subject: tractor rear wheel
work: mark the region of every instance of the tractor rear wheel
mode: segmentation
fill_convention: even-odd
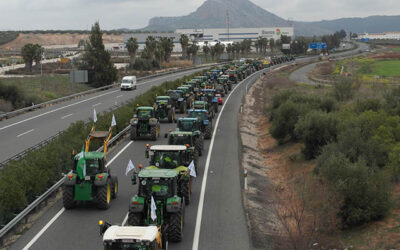
[[[197,150],[195,150],[193,156],[193,160],[195,167],[196,175],[198,175],[198,165],[199,155],[199,151]]]
[[[107,209],[110,207],[111,195],[111,185],[110,180],[107,180],[107,183],[104,185],[97,188],[96,200],[97,202],[97,207],[101,209]]]
[[[151,128],[150,126],[150,130],[151,138],[154,142],[155,141],[157,140],[157,130],[156,126],[152,126]]]
[[[130,139],[135,141],[137,138],[137,129],[136,127],[131,125],[131,128]]]
[[[170,215],[168,226],[166,230],[167,230],[167,236],[169,241],[174,242],[179,242],[182,240],[183,236],[184,216],[184,203],[183,201],[181,207],[178,212],[171,214]]]
[[[173,118],[172,109],[171,109],[169,110],[168,111],[168,122],[171,123],[173,122]]]
[[[111,176],[112,187],[111,194],[111,198],[114,199],[117,197],[118,191],[118,180],[117,176],[113,176],[112,178]]]
[[[230,92],[232,89],[232,84],[228,84],[228,88]]]
[[[184,114],[186,111],[186,103],[185,102],[181,102],[179,106],[180,113]]]
[[[76,205],[76,203],[74,199],[74,186],[63,186],[63,204],[66,210],[67,209],[71,209],[75,207]]]
[[[181,187],[181,194],[184,198],[186,206],[187,205],[191,204],[190,203],[191,197],[191,193],[190,186],[189,182],[184,182],[186,181],[182,182]]]
[[[210,123],[206,126],[205,131],[205,139],[211,139],[212,135],[212,126]]]
[[[194,144],[195,144],[195,151],[197,151],[199,156],[202,156],[202,149],[203,151],[202,147],[202,143],[200,139],[201,138],[197,138]]]
[[[131,226],[142,226],[142,214],[140,213],[129,211],[128,216],[128,225]]]

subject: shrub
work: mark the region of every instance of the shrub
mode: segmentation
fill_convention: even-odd
[[[305,145],[305,149],[303,151],[307,159],[311,159],[316,157],[319,154],[321,147],[331,142],[336,141],[337,134],[338,120],[335,114],[329,114],[322,111],[314,110],[301,117],[295,126],[295,131],[296,137],[302,140]]]
[[[336,144],[331,144],[324,147],[321,154],[317,159],[317,164],[316,171],[326,178],[334,185],[336,192],[338,192],[342,198],[339,215],[344,226],[349,227],[357,225],[384,217],[389,212],[391,205],[391,196],[389,182],[383,172],[377,170],[369,167],[365,163],[365,161],[361,160],[355,163],[351,163],[344,154],[339,151]]]
[[[350,99],[353,95],[353,93],[352,80],[348,78],[345,78],[341,77],[343,78],[338,78],[335,82],[333,86],[333,92],[335,97],[337,101],[346,101]]]
[[[360,100],[360,99],[356,102],[354,110],[358,113],[362,113],[366,111],[374,111],[376,112],[380,110],[382,106],[380,100],[378,99],[364,99]]]

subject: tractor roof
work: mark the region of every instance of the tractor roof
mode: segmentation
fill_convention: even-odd
[[[207,102],[205,101],[200,101],[196,100],[198,101],[194,101],[194,105],[198,104],[198,105],[202,104],[200,105],[207,104]]]
[[[142,107],[138,107],[137,110],[144,110],[149,111],[147,110],[152,110],[155,108],[151,107],[144,106]]]
[[[208,111],[203,109],[192,109],[187,112],[191,113],[208,113]]]
[[[200,91],[205,92],[215,92],[215,89],[203,89]]]
[[[155,146],[151,146],[150,149],[152,151],[185,151],[187,149],[186,146],[180,145],[153,145]]]
[[[170,99],[170,97],[168,96],[158,96],[156,97],[157,101],[159,99]]]
[[[104,158],[104,154],[103,152],[99,152],[93,151],[91,152],[87,152],[83,153],[86,155],[84,155],[85,159],[100,159]],[[77,160],[81,158],[80,157],[79,153],[77,154],[76,154],[74,158]]]
[[[186,117],[184,118],[179,118],[179,121],[196,121],[199,119],[195,118],[192,118]]]
[[[178,136],[182,135],[186,135],[188,136],[193,135],[193,132],[183,131],[174,131],[170,132],[170,135]]]
[[[176,89],[181,90],[185,89],[185,90],[189,89],[190,85],[184,85],[182,86],[181,86]]]
[[[158,234],[158,228],[155,226],[140,227],[136,226],[110,226],[106,231],[103,236],[103,241],[127,240],[132,240],[149,241],[151,242],[155,240]]]
[[[182,93],[182,90],[176,89],[178,90],[168,90],[168,93],[173,92],[177,92]]]
[[[142,169],[139,173],[138,177],[141,178],[175,178],[178,174],[176,170],[172,169]]]

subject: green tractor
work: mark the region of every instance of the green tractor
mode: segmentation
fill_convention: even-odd
[[[212,127],[213,129],[212,122],[212,117],[210,116],[208,111],[203,109],[192,109],[194,110],[189,110],[188,118],[197,118],[199,122],[201,125],[201,130],[203,134],[204,132],[204,138],[207,139],[211,139],[212,135]]]
[[[94,125],[89,135],[85,142],[85,149],[81,152],[73,156],[73,170],[64,177],[63,190],[63,204],[66,209],[70,209],[75,208],[78,202],[93,202],[101,209],[108,209],[110,205],[111,199],[117,198],[118,188],[118,181],[117,176],[111,175],[111,170],[106,167],[106,160],[107,146],[112,134],[112,128],[110,127],[109,131],[96,131]],[[93,140],[104,140],[104,148],[103,152],[89,151],[90,143]]]
[[[214,110],[212,109],[210,109],[209,103],[206,101],[201,101],[197,100],[199,101],[194,101],[193,105],[193,109],[207,110],[209,113],[211,118],[214,118],[215,114]]]
[[[194,98],[193,93],[194,95],[194,90],[191,85],[183,85],[179,87],[178,86],[177,90],[181,90],[183,93],[183,98],[185,99],[186,103],[186,109],[190,109]]]
[[[198,160],[197,156],[201,156],[203,152],[204,148],[204,141],[202,136],[201,135],[200,131],[193,131],[195,132],[187,131],[171,131],[170,133],[165,135],[168,137],[168,145],[184,145],[187,147],[187,151],[192,154],[196,155],[195,159]],[[197,162],[195,162],[196,167],[197,166]]]
[[[170,96],[156,96],[156,101],[154,105],[156,117],[160,120],[163,119],[168,119],[168,123],[176,122],[176,118],[175,109],[173,106],[172,100],[171,100]]]
[[[131,128],[130,136],[131,140],[137,140],[137,137],[150,135],[151,139],[155,141],[160,134],[160,125],[159,121],[156,117],[154,108],[152,107],[138,107],[134,116],[131,120],[130,122]]]
[[[153,226],[139,227],[141,226],[126,226],[112,225],[109,223],[103,221],[99,221],[100,231],[100,235],[103,236],[103,240],[104,250],[128,249],[133,250],[168,250],[168,243],[165,230],[161,233],[161,227]]]
[[[132,197],[129,207],[128,220],[128,225],[133,226],[144,226],[155,225],[165,229],[168,241],[177,242],[181,241],[183,237],[185,202],[183,198],[178,195],[178,183],[180,178],[175,170],[167,169],[143,169],[138,173],[139,184],[138,193]],[[132,177],[132,183],[136,185],[136,173]]]
[[[184,98],[184,94],[182,90],[168,90],[168,93],[170,97],[171,103],[171,105],[176,109],[174,110],[179,110],[180,113],[185,114],[186,112],[187,105],[186,103],[186,99]]]
[[[198,158],[198,154],[194,151],[194,148],[192,152],[187,146],[183,145],[159,145],[151,146],[147,144],[146,147],[146,158],[150,158],[150,166],[146,167],[146,169],[172,169],[176,171],[178,175],[178,194],[185,199],[185,204],[188,205],[190,204],[191,194],[191,185],[192,181],[189,166],[193,160],[194,166],[197,171]]]
[[[225,92],[227,93],[227,92],[232,90],[232,82],[229,80],[229,76],[227,75],[223,75],[218,78],[218,83],[224,86],[225,89],[226,87],[228,91]]]
[[[227,70],[227,75],[229,76],[229,80],[234,83],[236,84],[240,81],[242,80],[237,70],[231,69],[229,70]]]

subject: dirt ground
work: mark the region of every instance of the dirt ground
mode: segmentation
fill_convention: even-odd
[[[62,34],[58,33],[54,34],[37,34],[29,33],[27,34],[21,34],[14,40],[6,44],[0,45],[0,49],[9,50],[14,50],[22,48],[25,44],[30,43],[35,43],[39,44],[43,46],[56,45],[66,45],[77,44],[81,39],[86,40],[90,36],[87,34]],[[103,39],[104,43],[123,43],[123,35],[113,35],[103,34]]]

